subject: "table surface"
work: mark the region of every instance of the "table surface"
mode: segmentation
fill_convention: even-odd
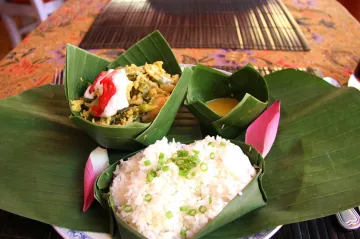
[[[339,80],[342,85],[346,85],[349,76],[353,71],[360,57],[360,25],[342,5],[335,0],[282,0],[285,4],[300,26],[313,49],[309,52],[273,51],[269,50],[242,50],[203,48],[199,49],[189,48],[174,49],[175,54],[180,63],[215,65],[240,66],[250,63],[260,67],[267,66],[294,67],[308,67],[319,68],[325,76],[330,76]],[[34,31],[23,40],[16,48],[0,61],[0,99],[17,94],[28,89],[52,82],[55,70],[59,71],[63,68],[65,53],[65,43],[78,45],[98,14],[108,2],[108,0],[68,0],[59,10],[53,14]],[[90,51],[109,59],[115,59],[125,49],[95,49]]]
[[[298,52],[259,50],[205,49],[192,49],[188,48],[174,49],[175,54],[180,63],[194,64],[199,63],[214,66],[240,66],[250,63],[260,67],[311,67],[320,69],[325,76],[330,76],[339,80],[342,85],[346,85],[347,80],[354,69],[360,57],[360,25],[341,4],[334,0],[282,0],[295,18],[308,40],[312,49],[310,52]],[[103,7],[107,4],[109,0],[69,0],[55,13],[54,13],[0,62],[0,99],[7,97],[44,84],[52,83],[55,72],[59,72],[63,69],[65,57],[65,43],[78,45]],[[41,234],[38,229],[42,224],[12,215],[19,220],[7,220],[8,216],[2,217],[2,238],[24,238],[29,237],[28,232],[22,235],[21,231],[32,231]],[[125,49],[93,49],[92,52],[112,60],[122,53]],[[43,235],[36,234],[33,238],[59,238],[50,227],[43,225]],[[276,234],[275,238],[283,238],[286,233],[285,229]],[[11,231],[4,231],[6,227]]]

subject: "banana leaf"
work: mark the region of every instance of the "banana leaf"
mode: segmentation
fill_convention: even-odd
[[[264,77],[269,87],[270,104],[276,100],[281,100],[281,118],[277,138],[270,152],[266,158],[266,173],[261,181],[268,198],[267,205],[251,212],[203,237],[208,238],[234,239],[249,235],[275,226],[317,218],[360,205],[359,175],[360,162],[358,158],[360,154],[358,139],[360,132],[360,94],[355,88],[335,88],[319,78],[303,72],[294,70],[284,70]],[[86,213],[82,213],[83,193],[83,171],[87,157],[97,144],[71,123],[67,116],[71,115],[62,86],[43,86],[0,101],[0,188],[2,192],[0,199],[0,209],[43,222],[82,231],[109,232],[109,217],[99,204],[92,205]],[[127,154],[118,150],[109,150],[109,157],[115,162]],[[185,140],[192,138],[188,134],[192,132],[189,125],[184,136],[179,136]],[[195,139],[200,138],[198,127],[194,126]],[[169,131],[179,135],[183,132],[180,128]]]
[[[237,195],[224,209],[220,214],[215,217],[212,221],[195,236],[195,238],[201,238],[222,226],[236,219],[249,212],[265,205],[266,203],[266,195],[262,187],[262,182],[261,182],[265,169],[265,164],[264,160],[258,152],[253,148],[239,141],[232,141],[232,143],[238,145],[249,158],[252,164],[257,166],[258,173],[254,178],[243,190],[241,196]],[[101,205],[108,211],[110,210],[113,212],[115,220],[118,226],[119,232],[122,238],[137,239],[145,239],[145,237],[138,232],[124,221],[116,215],[116,209],[114,205],[112,195],[110,195],[109,190],[113,177],[113,173],[120,160],[119,161],[111,165],[100,174],[94,186],[94,190],[96,198]],[[136,152],[125,157],[126,158],[136,153]]]
[[[159,32],[155,31],[134,45],[119,57],[112,63],[102,58],[85,51],[75,46],[67,45],[65,75],[65,91],[71,110],[71,100],[79,99],[84,93],[89,83],[93,82],[98,74],[102,71],[120,66],[125,66],[129,64],[143,65],[146,63],[152,63],[156,61],[164,61],[163,67],[168,73],[181,75],[182,73],[179,65],[169,45]],[[186,93],[189,77],[192,72],[190,68],[186,68],[177,85],[168,100],[152,123],[145,123],[135,122],[125,126],[105,126],[94,123],[81,117],[79,112],[72,112],[72,119],[77,126],[82,129],[92,138],[102,146],[108,148],[127,150],[134,150],[153,143],[167,134]]]
[[[0,208],[7,211],[36,220],[65,227],[76,227],[87,229],[90,222],[93,231],[103,231],[108,230],[108,220],[102,208],[94,204],[86,213],[82,213],[80,206],[83,202],[83,183],[81,179],[86,160],[90,151],[98,145],[83,133],[80,129],[76,128],[69,118],[70,112],[64,93],[64,87],[46,85],[0,101],[0,123],[1,127],[0,148],[0,187],[1,191]],[[102,217],[105,223],[98,223],[96,217]]]
[[[204,131],[212,135],[220,135],[227,138],[234,138],[244,131],[251,122],[259,116],[266,107],[268,102],[268,91],[266,83],[263,77],[250,65],[246,66],[229,76],[229,75],[215,69],[201,65],[197,65],[194,69],[189,85],[185,103],[191,112],[196,116],[203,126]],[[218,98],[234,98],[240,101],[227,115],[222,117],[215,112],[206,105],[206,102]]]
[[[298,70],[288,69],[265,76],[269,89],[271,102],[281,99],[281,118],[277,137],[273,146],[266,158],[266,173],[263,178],[263,185],[268,197],[268,205],[250,213],[212,233],[208,238],[234,239],[280,225],[303,221],[326,216],[356,206],[360,205],[360,192],[358,183],[360,179],[359,169],[360,163],[359,157],[360,153],[358,138],[360,134],[360,96],[359,91],[353,88],[337,88],[329,84],[320,78]]]
[[[2,192],[0,199],[0,209],[49,224],[86,231],[109,232],[109,218],[105,211],[96,202],[84,214],[81,209],[83,202],[83,177],[85,164],[91,151],[98,145],[80,129],[75,126],[69,117],[71,113],[65,95],[63,86],[56,86],[46,85],[22,93],[16,96],[10,97],[0,101],[0,125],[1,129],[0,146],[0,188]],[[194,140],[202,137],[198,126],[175,127],[170,130],[169,138],[179,138],[185,141],[189,139],[192,135]],[[130,153],[117,150],[108,150],[109,160],[111,164],[124,157]]]

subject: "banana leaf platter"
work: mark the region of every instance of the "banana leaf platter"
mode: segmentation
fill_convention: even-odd
[[[191,69],[187,68],[182,72],[178,63],[170,47],[159,31],[156,31],[138,42],[115,60],[111,62],[71,45],[67,45],[66,52],[65,83],[65,92],[71,109],[71,100],[77,100],[83,95],[89,83],[93,82],[98,74],[102,71],[132,64],[140,66],[157,61],[163,61],[163,67],[167,73],[182,75],[170,97],[160,111],[156,118],[150,123],[134,122],[125,126],[105,126],[94,123],[81,117],[79,112],[72,111],[71,118],[78,127],[82,129],[92,138],[103,147],[108,148],[127,150],[128,151],[141,148],[145,145],[150,145],[167,134],[186,93],[189,76]]]
[[[253,180],[243,189],[241,196],[237,196],[223,209],[221,213],[214,218],[210,223],[197,234],[194,238],[201,238],[206,235],[251,211],[263,206],[266,205],[266,195],[263,189],[261,180],[265,170],[265,162],[261,155],[252,147],[241,142],[235,141],[231,142],[238,145],[249,158],[251,162],[257,169],[257,173]],[[119,161],[110,166],[101,173],[95,183],[94,185],[95,199],[111,214],[110,219],[114,218],[118,227],[121,238],[138,239],[138,238],[145,239],[141,234],[131,227],[124,221],[116,215],[115,208],[112,197],[109,192],[109,188],[111,185],[113,174],[120,160]],[[115,230],[112,226],[110,230],[114,233]],[[113,221],[110,225],[114,225]],[[130,155],[125,158],[128,158]]]
[[[267,106],[268,102],[268,90],[267,85],[263,77],[250,65],[245,66],[234,73],[230,75],[218,70],[202,65],[198,65],[192,69],[194,71],[189,82],[188,91],[186,98],[185,104],[200,122],[205,132],[211,135],[219,135],[228,138],[234,138],[244,131],[254,119],[256,119]],[[240,101],[229,113],[224,116],[220,116],[206,105],[207,102],[217,98],[234,98]]]
[[[360,132],[360,93],[354,88],[335,88],[317,77],[297,70],[283,70],[266,76],[265,80],[268,87],[270,105],[276,100],[281,100],[281,117],[278,134],[273,146],[266,158],[266,172],[262,179],[262,184],[267,196],[267,205],[254,210],[202,237],[207,238],[235,239],[280,225],[323,217],[356,206],[360,204],[359,175],[360,162],[358,158],[360,154],[358,139]],[[100,204],[94,203],[84,214],[82,210],[84,169],[89,153],[99,145],[84,132],[73,124],[72,120],[67,117],[71,114],[63,86],[46,85],[0,101],[0,123],[1,127],[0,148],[0,188],[2,192],[0,203],[1,209],[29,218],[50,224],[80,231],[88,231],[109,233],[110,217]],[[172,125],[168,136],[175,139],[180,138],[185,141],[204,138],[198,125]],[[117,150],[108,150],[111,165],[129,153]]]

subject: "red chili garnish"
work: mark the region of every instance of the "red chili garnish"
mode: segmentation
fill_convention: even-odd
[[[89,90],[89,92],[90,94],[94,92],[95,91],[95,87],[99,80],[103,79],[104,77],[107,73],[108,72],[103,72],[105,71],[101,72],[100,73],[92,84]]]
[[[112,96],[116,93],[116,87],[112,81],[113,73],[112,75],[112,72],[103,77],[103,78],[100,83],[102,86],[103,84],[103,90],[102,95],[99,96],[98,101],[98,105],[93,106],[92,108],[92,112],[94,116],[100,117]],[[99,78],[98,76],[97,80]]]

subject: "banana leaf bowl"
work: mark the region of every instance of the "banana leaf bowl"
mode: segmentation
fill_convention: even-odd
[[[185,104],[193,115],[199,120],[203,130],[208,134],[213,135],[219,135],[226,138],[234,138],[239,135],[248,127],[250,123],[258,117],[268,105],[268,88],[266,82],[259,72],[254,69],[250,64],[229,75],[219,70],[202,65],[198,65],[193,68],[193,73],[190,78],[186,97]],[[205,103],[218,98],[236,98],[239,102],[230,112],[223,116],[221,116],[208,107]]]
[[[207,235],[211,237],[211,233],[217,229],[227,224],[256,209],[266,205],[267,198],[262,186],[262,180],[265,170],[265,163],[263,158],[256,149],[242,142],[233,140],[232,143],[238,145],[247,156],[257,170],[257,174],[247,186],[243,190],[241,196],[237,195],[223,210],[200,231],[196,234],[194,238],[201,238]],[[110,231],[113,235],[119,233],[121,238],[132,239],[147,239],[115,214],[116,210],[113,198],[110,192],[110,188],[113,178],[113,173],[120,161],[119,160],[104,170],[98,177],[94,185],[94,194],[96,199],[110,215]],[[139,151],[124,157],[127,158],[139,152]]]
[[[120,66],[125,66],[130,64],[143,65],[157,61],[163,61],[163,67],[167,73],[181,76],[175,88],[166,103],[162,108],[155,119],[150,123],[134,122],[124,126],[106,126],[94,123],[81,117],[80,113],[72,110],[71,118],[76,125],[83,130],[100,145],[106,148],[129,150],[139,149],[146,145],[153,143],[167,134],[186,93],[189,76],[193,70],[186,68],[182,71],[170,47],[159,31],[155,31],[137,43],[112,62],[92,54],[72,45],[67,45],[66,52],[65,83],[65,93],[71,110],[71,101],[79,99],[85,91],[89,83],[92,83],[100,72],[109,69],[113,69]]]

